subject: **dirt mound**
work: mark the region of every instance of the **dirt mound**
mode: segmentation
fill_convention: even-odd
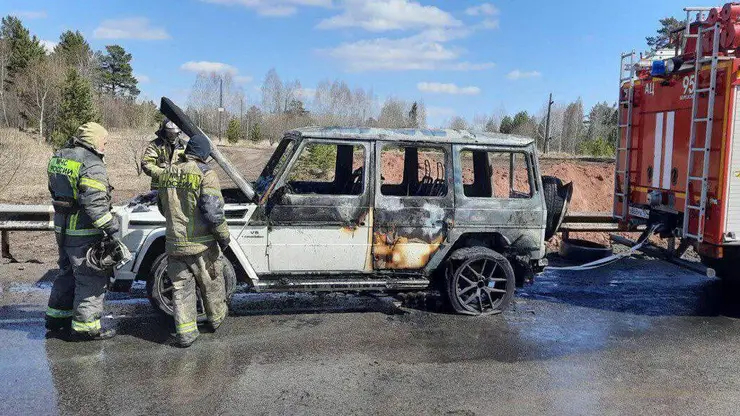
[[[573,182],[574,186],[573,197],[570,208],[570,212],[595,212],[608,213],[612,211],[614,178],[614,164],[602,162],[562,161],[544,160],[540,162],[543,174],[557,177],[566,182]]]

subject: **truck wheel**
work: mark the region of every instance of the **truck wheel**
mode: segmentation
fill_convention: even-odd
[[[444,293],[449,304],[456,313],[472,315],[487,315],[500,313],[506,308],[513,298],[515,287],[515,276],[510,262],[502,255],[492,250],[482,247],[472,247],[457,250],[450,257],[447,263],[445,280],[446,286]]]
[[[573,194],[573,183],[565,184],[558,178],[550,176],[542,176],[543,189],[547,210],[547,214],[545,234],[545,240],[548,241],[556,234],[566,214]]]
[[[147,293],[151,304],[155,309],[168,315],[173,315],[172,294],[172,284],[167,272],[167,256],[164,252],[156,258],[152,265],[151,272],[151,276],[146,285]],[[225,256],[222,259],[227,304],[230,300],[236,288],[236,275],[234,267]],[[196,285],[197,302],[198,316],[199,320],[205,319],[205,315],[200,288]]]

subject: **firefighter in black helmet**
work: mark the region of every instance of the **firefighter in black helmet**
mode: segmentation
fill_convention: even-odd
[[[159,186],[158,181],[159,176],[174,162],[178,160],[179,155],[184,151],[185,144],[181,137],[181,131],[179,127],[172,122],[165,118],[162,122],[158,131],[156,132],[157,138],[150,142],[144,153],[141,163],[141,168],[144,173],[152,178],[151,183],[151,190],[157,190]]]

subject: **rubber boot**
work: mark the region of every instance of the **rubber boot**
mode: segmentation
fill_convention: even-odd
[[[108,329],[104,328],[97,332],[81,332],[71,331],[70,340],[76,342],[95,341],[106,340],[115,337],[117,333],[115,329]]]
[[[225,319],[226,318],[223,318],[217,321],[209,322],[209,325],[212,333],[215,333],[217,329],[221,326]]]
[[[54,318],[46,315],[45,322],[45,328],[50,332],[60,332],[69,331],[71,328],[71,323],[72,319],[71,317],[67,318]]]
[[[185,334],[177,334],[174,345],[180,348],[187,348],[191,346],[195,342],[199,335],[199,331],[195,331]]]

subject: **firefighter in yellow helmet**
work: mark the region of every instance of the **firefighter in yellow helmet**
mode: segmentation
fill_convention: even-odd
[[[99,340],[114,337],[115,330],[101,328],[101,318],[108,275],[87,263],[86,255],[90,248],[101,243],[105,236],[113,236],[119,229],[118,218],[111,213],[111,190],[104,161],[104,154],[108,133],[101,125],[91,122],[82,125],[66,146],[55,153],[48,163],[48,185],[55,210],[54,223],[59,254],[59,263],[60,272],[53,285],[46,314],[46,328],[50,331],[71,331],[71,339],[76,340]]]
[[[144,173],[151,177],[151,190],[158,190],[158,177],[173,163],[178,160],[179,156],[184,151],[185,143],[181,137],[181,131],[179,127],[172,122],[165,118],[162,122],[159,129],[156,133],[157,138],[151,142],[145,150],[141,162],[141,168]]]
[[[198,338],[196,283],[200,289],[204,306],[210,326],[215,331],[226,317],[228,310],[225,298],[225,286],[223,273],[222,252],[230,244],[230,236],[225,219],[223,199],[217,175],[206,163],[211,151],[210,141],[204,135],[195,135],[189,141],[182,156],[161,174],[159,180],[158,207],[166,219],[166,251],[168,258],[168,273],[173,285],[173,306],[177,337],[176,345],[187,348]]]

